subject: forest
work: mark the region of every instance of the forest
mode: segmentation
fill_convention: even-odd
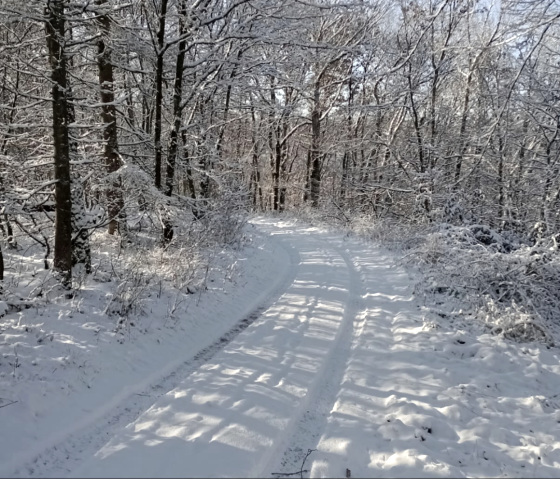
[[[194,311],[209,311],[204,302],[219,282],[242,305],[256,294],[228,288],[252,273],[254,284],[274,285],[289,248],[267,261],[256,245],[283,225],[294,225],[295,238],[303,225],[379,246],[413,276],[413,296],[435,330],[472,331],[554,352],[560,337],[560,2],[549,0],[0,0],[0,317],[0,379],[23,377],[20,366],[35,354],[24,338],[33,331],[42,346],[62,331],[51,319],[83,314],[95,316],[95,337],[124,344],[143,329],[150,314],[174,325]],[[243,250],[252,251],[255,274],[243,269]],[[52,368],[57,362],[45,353]]]
[[[244,212],[319,211],[321,216],[350,224],[384,225],[388,229],[411,225],[467,226],[471,229],[444,233],[482,238],[482,243],[512,250],[512,243],[548,242],[557,248],[560,219],[559,133],[560,115],[558,75],[560,52],[557,3],[549,0],[465,1],[248,1],[177,0],[1,1],[1,125],[3,250],[15,247],[18,235],[30,238],[44,249],[45,267],[51,264],[61,283],[71,289],[73,265],[91,268],[90,234],[103,229],[130,242],[142,228],[165,244],[198,230],[204,241],[230,241]]]

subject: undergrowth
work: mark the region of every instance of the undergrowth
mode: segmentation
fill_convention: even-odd
[[[550,347],[554,345],[554,338],[560,338],[560,235],[551,235],[538,238],[525,237],[508,231],[499,231],[487,225],[477,224],[458,226],[442,222],[434,224],[421,223],[413,224],[389,217],[381,219],[365,215],[355,215],[342,211],[314,211],[309,209],[286,215],[316,225],[331,227],[376,243],[394,252],[404,266],[416,272],[414,294],[423,302],[425,311],[456,328],[479,328],[518,342],[538,341]]]

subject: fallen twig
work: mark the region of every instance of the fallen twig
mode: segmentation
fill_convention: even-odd
[[[303,473],[306,473],[310,471],[308,470],[304,470],[303,468],[307,459],[311,453],[317,451],[312,449],[308,449],[307,453],[302,462],[302,464],[300,470],[295,472],[289,473],[272,473],[270,474],[277,477],[290,476],[294,476],[298,474],[299,474],[301,479],[303,479]]]
[[[304,471],[300,471],[289,473],[271,473],[271,475],[278,477],[290,476],[294,476],[295,475],[310,472],[307,470],[302,470]]]

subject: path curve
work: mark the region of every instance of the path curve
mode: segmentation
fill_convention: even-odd
[[[150,409],[118,432],[93,456],[72,472],[72,476],[89,477],[168,477],[172,476],[191,477],[215,476],[258,477],[265,475],[286,443],[297,430],[306,411],[324,398],[330,380],[341,381],[345,360],[340,371],[333,371],[333,365],[350,349],[359,278],[347,260],[331,244],[301,228],[293,228],[280,222],[255,222],[258,228],[289,249],[296,248],[299,264],[293,280],[278,299],[252,324],[172,390],[157,400]],[[322,409],[326,414],[331,406],[326,403]],[[333,392],[326,402],[335,400],[334,388]]]
[[[30,450],[22,451],[20,457],[12,457],[10,463],[0,464],[0,477],[61,477],[72,471],[88,457],[94,454],[119,430],[135,420],[152,406],[156,400],[179,385],[179,383],[207,362],[220,351],[227,347],[232,340],[259,318],[264,311],[280,297],[294,280],[299,266],[298,252],[288,244],[276,241],[268,235],[257,232],[253,232],[265,242],[272,243],[272,250],[278,253],[284,253],[288,261],[271,284],[264,285],[259,294],[252,298],[248,298],[247,307],[233,313],[238,316],[233,322],[234,326],[206,346],[201,347],[198,351],[153,372],[140,384],[135,387],[125,388],[114,397],[108,398],[103,406],[88,413],[76,424],[61,425],[61,429],[53,432],[52,436],[34,446]]]
[[[307,459],[305,477],[526,477],[528,472],[537,477],[558,477],[560,462],[559,406],[555,387],[560,377],[557,352],[524,348],[489,335],[473,335],[436,325],[421,309],[411,293],[412,282],[405,270],[395,265],[394,256],[378,248],[289,220],[260,218],[252,221],[259,232],[287,252],[292,264],[287,277],[280,273],[275,294],[255,307],[249,320],[207,355],[201,354],[197,362],[177,371],[172,381],[159,386],[167,390],[149,408],[126,423],[83,436],[77,461],[65,464],[73,477],[270,477],[276,472],[290,478],[299,468],[308,449],[316,450]],[[535,390],[547,395],[535,396]]]

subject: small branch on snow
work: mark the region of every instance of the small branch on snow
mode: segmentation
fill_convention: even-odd
[[[294,476],[298,474],[299,474],[301,479],[303,479],[303,473],[306,473],[310,471],[308,470],[304,470],[303,468],[307,459],[311,453],[317,451],[313,449],[308,449],[307,453],[302,462],[302,464],[300,470],[295,472],[289,473],[272,473],[270,474],[277,477],[288,476]]]
[[[0,408],[3,408],[13,404],[15,404],[19,401],[12,401],[8,403],[3,405],[0,405]]]
[[[286,476],[284,477],[292,476],[300,474],[301,477],[302,475],[302,473],[306,473],[310,471],[306,470],[302,470],[300,471],[289,473],[272,473],[270,474],[277,477],[279,477],[277,478]]]

